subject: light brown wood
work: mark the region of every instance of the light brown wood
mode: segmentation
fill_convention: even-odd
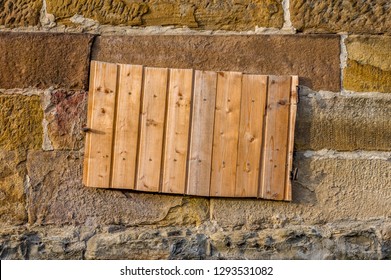
[[[143,67],[138,65],[119,65],[118,80],[118,90],[115,135],[114,139],[113,162],[113,173],[111,186],[114,188],[120,188],[133,189],[135,184],[136,170],[136,161],[138,137],[138,132],[140,109],[140,104],[142,84]]]
[[[235,195],[236,175],[237,149],[239,132],[240,110],[241,94],[242,74],[237,72],[218,72],[215,120],[212,161],[211,187],[210,192],[211,196],[233,197]]]
[[[115,112],[116,91],[117,69],[117,65],[108,63],[94,62],[92,66],[93,72],[92,84],[90,87],[90,92],[89,119],[89,129],[86,146],[87,151],[86,156],[87,175],[84,183],[86,186],[106,188],[110,187],[111,173],[112,147],[114,118]]]
[[[290,102],[291,80],[291,76],[269,76],[268,89],[268,99],[266,113],[266,119],[264,136],[263,155],[262,168],[261,173],[262,187],[260,197],[267,199],[280,200],[284,200],[286,179],[287,161],[287,153],[288,149],[287,145]]]
[[[160,188],[160,175],[163,146],[163,139],[165,115],[166,99],[168,72],[168,68],[152,68],[146,67],[144,73],[143,95],[140,131],[140,137],[138,163],[137,178],[137,190],[158,192]]]
[[[298,93],[297,89],[299,82],[298,76],[292,76],[291,83],[290,107],[289,127],[288,134],[288,140],[287,138],[288,144],[287,159],[286,182],[284,197],[284,200],[291,201],[292,199],[292,191],[291,176],[293,159],[294,145],[294,137],[295,129],[296,117],[298,98]]]
[[[256,197],[275,200],[292,200],[291,176],[294,144],[294,135],[298,96],[298,76],[268,76],[244,74],[235,72],[194,71],[190,69],[143,68],[143,66],[114,64],[92,61],[88,102],[87,128],[84,164],[83,183],[91,187],[132,189],[144,191],[219,197]]]
[[[216,98],[217,76],[217,72],[207,71],[195,71],[192,113],[191,130],[189,152],[189,161],[187,187],[187,194],[202,196],[209,196],[210,186],[211,167],[214,123],[214,115]]]
[[[263,123],[266,105],[267,89],[267,76],[253,75],[243,75],[242,84],[242,95],[240,119],[239,138],[238,150],[237,171],[235,195],[237,197],[257,197],[258,193],[262,140],[263,136]]]
[[[191,103],[193,80],[193,70],[189,69],[171,69],[170,72],[166,126],[164,155],[163,166],[163,175],[162,192],[171,193],[185,193],[186,177],[186,171],[188,148]]]
[[[88,98],[87,119],[86,128],[92,127],[91,126],[92,107],[93,103],[93,95],[92,91],[94,87],[96,73],[97,65],[98,63],[95,61],[91,61],[90,67],[89,88]],[[90,150],[91,136],[88,132],[85,135],[85,149],[84,153],[83,170],[83,184],[87,186],[88,186],[87,181],[88,181],[89,171],[89,164]]]

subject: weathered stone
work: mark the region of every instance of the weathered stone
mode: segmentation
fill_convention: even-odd
[[[57,22],[66,24],[70,23],[69,19],[73,16],[77,14],[96,20],[102,24],[141,26],[162,26],[166,25],[183,26],[187,26],[193,28],[217,30],[215,29],[232,30],[251,30],[258,26],[263,27],[271,27],[280,28],[283,24],[283,9],[280,1],[276,0],[261,0],[223,1],[193,0],[182,1],[178,0],[168,1],[170,0],[124,1],[115,0],[111,1],[89,0],[77,1],[65,0],[61,1],[53,0],[47,0],[47,11],[58,18]]]
[[[332,155],[326,156],[313,156],[309,153],[303,154],[297,152],[293,166],[298,168],[298,178],[293,185],[293,203],[258,200],[232,199],[211,199],[211,212],[212,220],[224,227],[238,229],[243,227],[256,229],[260,228],[283,227],[287,224],[317,224],[330,223],[342,220],[361,220],[379,217],[389,217],[391,213],[391,186],[390,182],[391,162],[386,159],[376,159],[375,155],[364,160],[354,156],[347,158]]]
[[[73,89],[87,89],[89,65],[90,48],[93,40],[93,36],[88,34],[35,33],[0,32],[0,66],[2,70],[0,73],[0,88],[19,88],[32,87],[47,88],[51,86],[58,86]]]
[[[0,151],[0,223],[2,226],[7,225],[18,225],[27,222],[26,201],[26,197],[24,183],[26,172],[25,162],[26,160],[26,152],[22,151]]]
[[[212,249],[219,258],[228,259],[380,259],[385,257],[381,250],[380,244],[383,244],[383,239],[378,237],[380,225],[378,224],[370,226],[358,226],[353,223],[349,223],[346,225],[337,225],[339,224],[320,226],[288,226],[284,228],[272,229],[268,229],[257,231],[242,230],[238,231],[221,231],[210,236]]]
[[[300,100],[298,107],[296,127],[295,144],[296,150],[314,150],[329,149],[343,151],[367,150],[391,151],[391,97],[387,94],[356,94],[342,95],[338,93],[320,93],[314,92],[304,87],[300,87]]]
[[[138,64],[157,67],[190,68],[199,70],[230,71],[239,71],[257,74],[300,75],[300,84],[316,89],[340,91],[340,36],[326,35],[268,35],[236,36],[173,36],[136,36],[132,37],[118,36],[103,36],[96,39],[93,48],[92,58],[96,60],[119,63]]]
[[[97,234],[90,239],[87,244],[87,250],[85,255],[87,259],[151,259],[151,255],[153,259],[168,259],[169,255],[169,247],[168,240],[160,236],[160,232],[156,230],[151,230],[146,234],[133,229],[132,229],[121,232]]]
[[[343,84],[345,89],[355,91],[386,92],[391,93],[391,59],[390,55],[391,51],[391,37],[385,36],[350,36],[345,40],[348,56],[347,66],[344,71],[344,79]]]
[[[175,196],[138,193],[126,191],[96,189],[83,187],[81,182],[82,176],[82,155],[77,152],[60,152],[33,152],[28,154],[27,165],[28,174],[30,178],[29,201],[28,211],[29,215],[29,223],[41,225],[52,224],[60,225],[67,224],[106,225],[104,224],[133,225],[148,224],[163,225],[174,224],[178,225],[185,224],[198,224],[208,217],[208,201],[204,199],[196,200]]]
[[[45,113],[45,117],[48,122],[48,132],[51,143],[54,149],[71,149],[78,150],[82,148],[84,144],[84,136],[80,129],[86,125],[87,107],[87,93],[84,91],[73,91],[57,90],[52,93],[50,102]]]
[[[391,7],[388,0],[374,0],[370,1],[360,0],[326,0],[322,1],[314,0],[290,0],[290,8],[291,20],[294,27],[300,31],[309,32],[328,32],[344,32],[374,34],[390,33],[391,27]]]
[[[28,229],[24,228],[15,230],[16,232],[0,233],[0,259],[33,259],[37,260],[42,259],[82,259],[86,248],[86,245],[84,241],[80,239],[80,232],[83,228],[69,227],[63,227],[55,228],[48,227],[44,228],[40,228]]]
[[[43,134],[42,126],[43,112],[41,107],[40,98],[37,96],[5,95],[0,95],[0,149],[3,150],[30,149],[40,149],[42,144],[42,132]]]
[[[322,225],[297,225],[287,224],[282,228],[270,228],[255,230],[246,228],[235,230],[222,228],[211,222],[204,222],[202,226],[192,226],[156,227],[141,225],[134,227],[118,227],[114,231],[115,226],[104,227],[66,226],[56,227],[50,226],[26,228],[24,227],[0,228],[0,259],[386,259],[390,258],[391,245],[385,231],[391,227],[390,221],[386,219],[336,222]]]
[[[0,3],[0,25],[4,25],[7,27],[34,26],[39,24],[40,11],[42,7],[42,0],[2,0]]]

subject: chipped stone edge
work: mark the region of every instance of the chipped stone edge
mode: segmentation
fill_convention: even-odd
[[[283,13],[284,17],[284,23],[282,29],[288,31],[292,33],[296,33],[296,29],[293,26],[291,21],[290,8],[290,0],[282,0]]]
[[[369,151],[365,151],[361,150],[352,152],[340,152],[333,150],[324,149],[315,151],[309,150],[296,153],[300,154],[307,158],[320,159],[335,159],[356,160],[360,159],[371,160],[380,160],[387,161],[391,162],[391,152]]]
[[[48,88],[50,89],[45,90],[41,96],[41,104],[44,114],[42,121],[43,132],[43,136],[42,149],[45,151],[52,151],[55,149],[54,148],[50,139],[48,131],[48,124],[49,124],[46,118],[46,114],[50,107],[51,102],[50,101],[53,88]]]
[[[348,36],[347,34],[340,34],[340,67],[341,71],[340,76],[341,74],[340,83],[341,83],[340,86],[342,92],[346,91],[344,89],[343,82],[344,84],[344,70],[347,66],[347,61],[348,57],[347,48],[345,42]]]

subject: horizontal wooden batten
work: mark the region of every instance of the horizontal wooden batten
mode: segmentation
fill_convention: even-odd
[[[112,64],[103,62],[93,61],[91,65],[90,88],[83,181],[85,185],[91,187],[127,189],[141,191],[217,197],[249,197],[291,201],[291,181],[290,176],[292,167],[293,141],[296,113],[298,76],[276,76],[254,75],[237,72],[222,72],[145,67],[137,65]]]

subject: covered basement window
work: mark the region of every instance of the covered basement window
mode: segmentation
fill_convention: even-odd
[[[86,137],[83,183],[89,187],[125,189],[139,191],[217,197],[250,197],[277,200],[291,200],[291,177],[294,132],[296,113],[298,76],[276,76],[254,75],[237,72],[223,72],[144,67],[139,65],[127,65],[92,61],[91,68]]]

